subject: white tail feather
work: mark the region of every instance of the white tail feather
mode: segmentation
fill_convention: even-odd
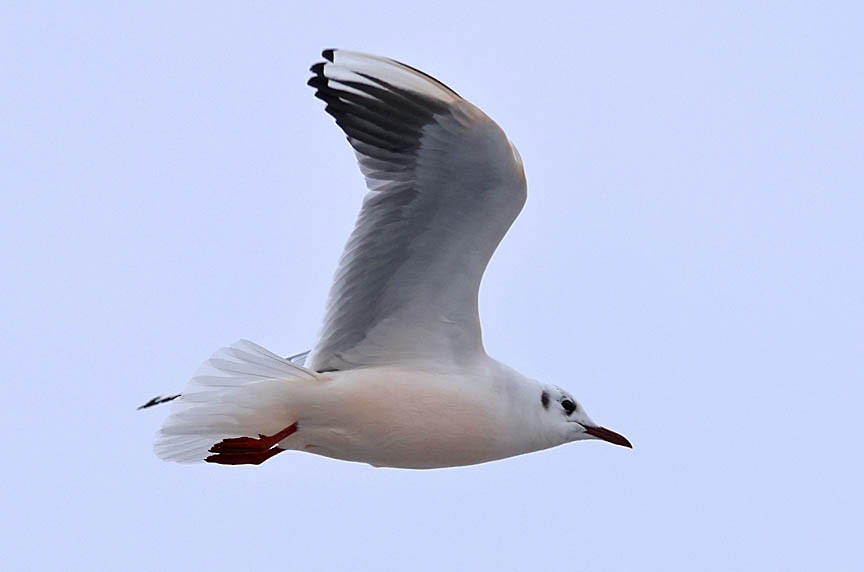
[[[291,396],[297,384],[320,379],[318,374],[246,340],[240,340],[229,347],[220,349],[200,367],[179,398],[172,403],[172,411],[157,435],[154,449],[157,455],[164,460],[180,462],[201,462],[208,456],[210,447],[226,438],[276,433],[294,421],[289,416]]]

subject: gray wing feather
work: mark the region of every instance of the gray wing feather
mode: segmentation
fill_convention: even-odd
[[[301,366],[305,365],[306,360],[311,352],[311,350],[309,350],[287,357],[286,359],[291,362]]]
[[[347,136],[354,149],[369,190],[336,272],[321,336],[308,361],[313,370],[324,371],[390,363],[465,359],[484,351],[477,307],[478,288],[489,259],[525,202],[526,188],[520,158],[502,130],[486,115],[438,81],[399,62],[350,52],[325,50],[326,61],[313,66],[314,77],[309,82]]]

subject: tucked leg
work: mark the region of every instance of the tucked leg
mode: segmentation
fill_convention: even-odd
[[[208,456],[205,460],[206,462],[227,465],[240,465],[244,464],[259,465],[268,459],[286,450],[278,447],[274,447],[266,450],[253,452],[224,452]]]
[[[260,434],[257,438],[249,437],[228,438],[216,443],[209,451],[215,454],[205,458],[206,462],[235,465],[240,464],[260,464],[284,450],[275,445],[298,430],[298,426],[296,422],[271,436]]]

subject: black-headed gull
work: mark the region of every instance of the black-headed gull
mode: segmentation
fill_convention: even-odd
[[[499,126],[447,86],[420,71],[390,59],[342,50],[325,50],[323,62],[313,65],[310,83],[353,147],[369,190],[335,276],[320,339],[309,354],[286,359],[245,340],[218,351],[191,380],[156,437],[155,452],[163,459],[184,462],[204,461],[222,464],[258,464],[287,449],[380,466],[421,469],[468,465],[500,459],[586,439],[599,439],[630,447],[628,439],[595,423],[576,399],[560,388],[528,378],[485,354],[478,314],[478,289],[489,258],[525,203],[526,183],[520,156]]]

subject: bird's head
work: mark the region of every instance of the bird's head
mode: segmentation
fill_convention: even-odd
[[[590,439],[599,439],[618,445],[632,448],[631,444],[625,437],[594,422],[588,415],[582,405],[567,392],[553,385],[544,385],[539,398],[539,405],[542,409],[545,424],[554,428],[555,432],[563,442],[567,442]]]

